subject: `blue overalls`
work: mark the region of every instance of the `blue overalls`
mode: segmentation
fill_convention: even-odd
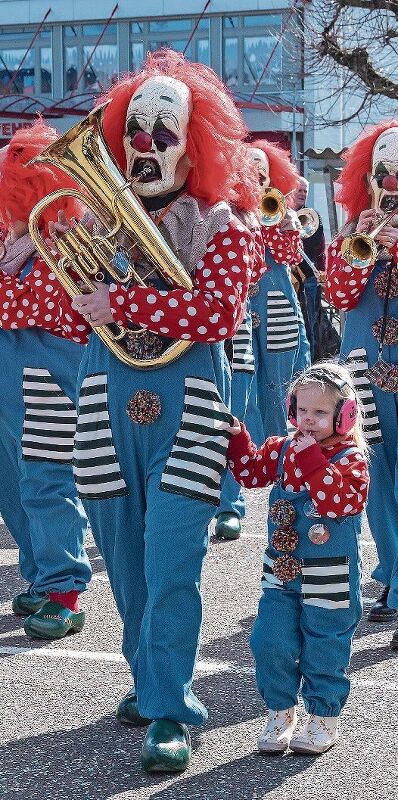
[[[256,677],[259,690],[268,707],[275,710],[283,710],[297,705],[300,687],[307,712],[321,716],[338,716],[348,697],[350,684],[346,671],[350,658],[352,637],[363,612],[360,588],[361,570],[360,537],[362,514],[336,519],[308,515],[316,513],[308,490],[297,492],[286,491],[282,486],[284,455],[291,440],[284,443],[278,462],[278,479],[271,491],[269,501],[268,538],[269,544],[265,552],[262,582],[263,593],[251,637],[251,645],[256,661]],[[272,537],[278,525],[271,518],[273,506],[278,501],[288,501],[294,508],[296,516],[291,525],[298,534],[298,545],[289,553],[301,566],[301,574],[284,584],[273,572],[274,561],[284,554],[272,546]],[[315,544],[309,537],[310,528],[318,524],[327,527],[331,537],[322,544]],[[347,448],[330,459],[331,463],[337,461],[353,449]]]
[[[365,373],[366,368],[373,366],[377,360],[379,343],[372,331],[372,325],[383,316],[384,299],[375,292],[374,282],[388,267],[385,261],[377,261],[357,307],[347,312],[340,355],[341,362],[347,364],[353,377],[355,388],[363,404],[365,413],[364,432],[371,448],[369,468],[370,480],[367,514],[372,534],[376,544],[379,562],[372,574],[373,578],[385,585],[391,585],[387,603],[393,608],[398,608],[398,459],[397,455],[398,439],[398,398],[396,393],[383,391],[371,383]],[[383,360],[398,367],[398,343],[383,347]],[[398,319],[398,297],[389,297],[389,316]]]
[[[77,486],[91,523],[96,542],[103,556],[118,610],[123,623],[123,652],[132,670],[140,715],[150,719],[165,718],[188,724],[201,724],[207,717],[206,709],[193,693],[191,686],[198,649],[202,615],[202,604],[200,588],[202,564],[208,545],[208,527],[219,502],[221,476],[225,468],[230,416],[222,401],[229,391],[225,383],[228,379],[223,345],[194,343],[180,358],[163,368],[146,370],[125,366],[93,332],[82,360],[78,382],[80,395],[74,461]]]
[[[85,590],[91,578],[91,568],[83,544],[87,529],[87,521],[82,504],[78,499],[72,471],[73,442],[76,424],[76,380],[83,348],[74,342],[62,339],[39,328],[33,327],[29,329],[5,331],[1,329],[0,370],[2,377],[0,384],[0,510],[7,525],[20,550],[20,572],[30,586],[32,597],[45,595],[50,591],[64,592]],[[33,258],[23,270],[22,278],[28,273],[32,266]]]
[[[232,345],[231,378],[231,397],[230,401],[231,413],[241,421],[245,420],[254,377],[255,369],[252,345],[252,327],[251,304],[250,298],[246,300],[246,312],[239,328],[231,341]],[[217,516],[221,513],[234,513],[242,519],[245,515],[245,500],[242,488],[235,480],[231,472],[227,470],[223,478],[220,506],[217,510]]]
[[[254,442],[259,446],[271,435],[287,435],[287,423],[286,396],[294,376],[302,371],[310,365],[310,351],[300,306],[291,282],[287,265],[276,263],[266,247],[265,256],[267,264],[271,269],[264,274],[257,285],[259,290],[251,299],[253,323],[253,347],[256,371],[246,417],[246,424]]]

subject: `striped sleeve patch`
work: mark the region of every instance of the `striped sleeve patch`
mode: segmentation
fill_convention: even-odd
[[[188,376],[185,381],[185,395],[184,408],[179,431],[162,475],[161,488],[166,491],[184,495],[216,505],[220,503],[220,480],[226,466],[226,456],[229,438],[226,430],[232,421],[232,416],[222,401],[215,385],[210,381]]]
[[[266,551],[263,558],[263,571],[261,581],[261,585],[263,590],[270,589],[282,589],[284,585],[273,573],[273,567],[274,561],[269,555],[267,551]]]
[[[349,589],[349,558],[343,557],[315,558],[302,559],[302,587],[303,603],[314,606],[328,609],[349,608],[350,604]]]
[[[25,408],[22,441],[22,456],[26,460],[50,461],[63,464],[72,463],[74,437],[76,428],[77,413],[74,405],[55,381],[48,370],[44,369],[25,368],[23,372],[23,396]]]
[[[103,374],[87,375],[83,381],[80,392],[79,401],[79,412],[75,440],[73,459],[75,480],[80,498],[85,499],[104,499],[128,494],[128,489],[122,476],[113,441],[108,408],[107,375]]]
[[[267,351],[287,351],[294,350],[298,347],[299,337],[299,331],[297,315],[294,309],[284,294],[280,291],[269,291],[267,298]]]
[[[365,373],[368,368],[367,354],[365,348],[358,348],[351,351],[346,360],[346,365],[352,375],[353,383],[356,391],[362,403],[364,411],[364,423],[363,432],[365,437],[371,445],[383,442],[378,415],[371,384]]]
[[[232,340],[233,355],[232,364],[232,371],[234,372],[239,371],[249,373],[254,373],[255,367],[254,357],[252,347],[252,331],[251,320],[246,317],[242,322]]]

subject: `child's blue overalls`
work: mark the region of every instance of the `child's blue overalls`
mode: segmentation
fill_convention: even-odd
[[[77,493],[72,471],[73,443],[76,425],[76,383],[78,370],[84,347],[33,326],[22,330],[0,331],[0,379],[0,510],[8,527],[20,550],[20,567],[22,576],[30,583],[32,596],[44,595],[50,591],[64,592],[85,590],[91,578],[91,568],[83,544],[87,529],[87,519]],[[32,258],[23,270],[22,278],[28,274],[33,264]]]
[[[291,440],[284,443],[278,462],[278,479],[271,491],[269,500],[270,514],[276,501],[289,501],[297,515],[291,525],[298,534],[298,545],[290,554],[301,566],[301,575],[284,584],[273,574],[273,564],[283,553],[272,546],[272,536],[277,526],[269,515],[268,522],[268,546],[264,554],[263,593],[251,637],[251,644],[256,662],[256,677],[259,690],[268,707],[275,710],[283,710],[297,705],[300,687],[307,712],[322,716],[338,716],[348,697],[350,685],[346,672],[350,659],[352,638],[362,613],[362,606],[360,586],[361,572],[360,535],[362,514],[338,519],[309,515],[316,513],[308,490],[297,492],[286,491],[282,485],[284,455]],[[331,537],[323,544],[315,544],[309,537],[310,528],[318,524],[327,527]],[[338,461],[353,450],[345,449],[330,459],[331,463]]]
[[[388,267],[385,261],[377,261],[358,305],[347,313],[340,355],[341,362],[347,364],[353,377],[354,384],[365,410],[364,433],[371,448],[369,468],[370,480],[367,514],[372,534],[376,544],[379,562],[372,574],[373,578],[385,585],[391,585],[387,603],[393,608],[398,608],[398,397],[396,393],[384,391],[371,384],[364,372],[377,362],[379,343],[372,331],[372,324],[382,318],[384,301],[375,291],[375,281]],[[386,362],[398,366],[398,343],[383,346],[383,357]],[[398,296],[390,296],[389,307],[389,316],[398,319]]]
[[[79,412],[75,448],[75,478],[99,548],[104,558],[112,589],[123,624],[123,651],[133,674],[140,715],[149,719],[166,718],[189,724],[201,724],[207,716],[206,709],[194,694],[191,687],[198,648],[202,616],[201,571],[208,544],[208,526],[216,511],[220,497],[220,480],[225,468],[230,415],[221,400],[229,394],[223,344],[194,343],[179,359],[162,368],[148,370],[130,367],[120,362],[93,332],[81,363],[79,378]]]
[[[265,258],[270,270],[265,273],[257,284],[259,288],[257,295],[251,297],[251,306],[253,314],[253,347],[256,371],[246,417],[246,425],[254,442],[259,446],[271,435],[287,435],[287,413],[285,399],[290,385],[295,375],[301,372],[310,365],[310,351],[301,310],[296,293],[293,288],[287,266],[276,262],[266,247]]]

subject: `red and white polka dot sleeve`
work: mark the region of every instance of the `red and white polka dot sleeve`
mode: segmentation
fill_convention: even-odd
[[[272,226],[266,226],[262,225],[262,234],[264,246],[268,248],[272,257],[277,263],[292,266],[299,265],[302,260],[299,251],[301,240],[299,232],[295,230],[291,230],[284,233],[281,232],[278,225]]]
[[[329,244],[327,255],[326,283],[325,288],[325,296],[328,302],[345,311],[351,310],[357,306],[373,269],[373,264],[364,269],[354,268],[347,263],[340,254],[343,237],[340,237]]]
[[[36,259],[28,276],[22,280],[14,276],[8,276],[0,272],[0,327],[4,330],[13,330],[40,327],[58,336],[71,339],[79,343],[85,343],[87,339],[87,326],[83,319],[70,308],[70,300],[58,282],[55,275],[41,259]]]
[[[247,488],[261,488],[274,483],[277,477],[277,466],[280,452],[286,437],[271,436],[267,439],[261,448],[257,449],[243,423],[241,423],[241,433],[235,436],[231,436],[228,449],[228,465],[233,474],[236,481]]]
[[[367,498],[369,482],[369,475],[367,463],[362,454],[358,451],[354,452],[342,457],[332,464],[324,458],[318,445],[312,445],[311,447],[296,454],[296,462],[301,470],[304,482],[319,513],[323,516],[335,518],[359,513],[365,506]],[[314,470],[313,466],[316,459],[310,451],[317,449],[325,463]]]
[[[110,299],[114,321],[123,326],[129,321],[146,325],[153,332],[175,338],[195,341],[216,342],[233,336],[239,325],[243,314],[252,268],[254,246],[252,234],[247,229],[233,221],[214,236],[207,248],[205,256],[197,265],[192,291],[180,288],[165,291],[137,286],[130,288],[112,284],[110,288]]]

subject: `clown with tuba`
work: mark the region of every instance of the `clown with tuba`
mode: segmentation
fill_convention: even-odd
[[[230,203],[247,210],[255,210],[260,196],[243,138],[246,132],[243,120],[216,74],[206,66],[188,63],[181,54],[166,50],[150,54],[141,71],[125,78],[108,91],[100,129],[92,117],[86,133],[75,131],[82,142],[79,169],[91,173],[81,183],[94,187],[93,173],[106,176],[116,187],[110,199],[107,184],[94,190],[105,199],[103,210],[93,203],[92,250],[80,225],[71,229],[62,215],[52,232],[60,254],[59,269],[88,335],[93,328],[78,378],[78,418],[74,459],[77,486],[105,563],[123,626],[123,651],[131,669],[135,685],[118,706],[119,721],[134,726],[147,726],[141,760],[146,771],[182,771],[189,765],[191,749],[188,725],[202,725],[208,711],[191,690],[202,617],[200,577],[208,542],[208,526],[219,504],[221,479],[226,463],[230,415],[223,401],[228,391],[223,342],[237,331],[244,311],[254,250],[251,232],[232,213]],[[76,294],[75,274],[88,273],[85,291]],[[110,270],[103,269],[107,249],[110,255]],[[69,135],[64,158],[74,146]],[[237,174],[241,179],[239,191],[235,187]]]
[[[348,220],[340,235],[329,247],[328,256],[326,296],[333,305],[347,312],[340,359],[347,364],[352,372],[365,409],[365,430],[371,449],[370,472],[371,480],[367,511],[370,527],[376,543],[379,562],[371,577],[384,585],[381,595],[370,611],[369,619],[376,622],[396,619],[398,606],[398,508],[397,457],[398,327],[398,120],[391,120],[366,129],[359,140],[344,154],[345,165],[338,182],[337,199],[347,212]],[[392,646],[398,649],[398,630],[392,639]]]

